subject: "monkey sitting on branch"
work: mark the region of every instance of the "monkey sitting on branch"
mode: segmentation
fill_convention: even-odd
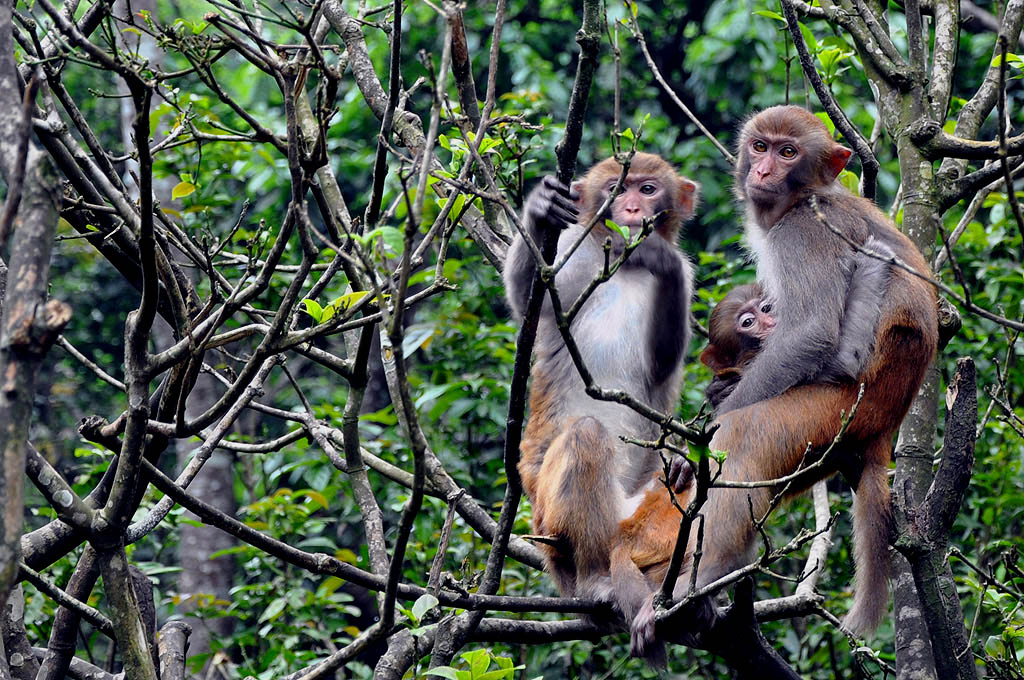
[[[826,462],[786,488],[787,495],[798,493],[841,468],[852,473],[857,495],[854,511],[854,549],[857,579],[854,602],[843,623],[859,635],[872,631],[887,610],[890,507],[887,473],[893,437],[919,388],[936,350],[938,334],[935,291],[923,277],[929,269],[913,243],[869,200],[853,195],[836,180],[852,152],[834,141],[822,121],[806,110],[792,105],[769,108],[749,119],[740,133],[735,191],[747,212],[745,234],[757,261],[758,278],[771,303],[775,325],[729,395],[720,402],[711,449],[727,452],[720,479],[727,481],[754,482],[781,478],[804,467],[806,451],[824,451],[839,433],[844,412],[849,414],[863,382],[865,394],[837,449]],[[755,522],[763,517],[780,488],[711,488],[704,509],[705,533],[696,584],[700,589],[751,561],[755,544]],[[890,250],[901,265],[892,267],[876,319],[871,352],[851,382],[816,382],[840,348],[844,318],[848,324],[850,287],[858,251],[872,238]],[[634,645],[641,651],[656,640],[654,611],[645,611],[633,620]],[[678,620],[658,627],[659,638],[679,639]],[[686,572],[678,580],[673,598],[685,596],[690,579]],[[697,629],[712,622],[689,622]]]
[[[621,194],[611,197],[623,173],[621,164],[613,157],[599,163],[569,189],[549,175],[528,195],[523,216],[524,231],[537,243],[545,230],[559,230],[554,288],[566,312],[583,293],[590,295],[567,324],[593,385],[622,391],[662,413],[674,413],[679,396],[684,353],[690,339],[689,310],[693,279],[692,266],[676,244],[683,223],[692,216],[699,191],[696,183],[680,175],[658,155],[636,152],[621,183]],[[659,437],[660,426],[624,404],[591,398],[561,333],[551,299],[547,298],[539,320],[529,400],[530,413],[522,442],[518,471],[533,508],[533,533],[556,538],[542,545],[548,569],[562,595],[613,602],[629,620],[650,589],[618,588],[610,576],[610,558],[623,521],[632,516],[652,488],[668,495],[658,478],[664,467],[660,455],[621,439],[653,440]],[[511,245],[504,273],[509,302],[515,316],[521,319],[538,258],[521,233]],[[621,235],[605,227],[606,218],[629,230],[632,240],[646,228],[654,229],[612,273],[610,264],[627,246]],[[691,470],[682,455],[672,458],[667,482],[680,492],[691,481]]]

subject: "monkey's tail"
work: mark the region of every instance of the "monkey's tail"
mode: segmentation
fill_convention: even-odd
[[[859,636],[866,636],[875,630],[887,613],[889,588],[889,546],[891,515],[890,491],[887,474],[887,467],[868,454],[857,488],[854,509],[854,552],[856,573],[855,590],[853,605],[844,620],[844,625]],[[881,445],[888,447],[889,443],[883,438]]]

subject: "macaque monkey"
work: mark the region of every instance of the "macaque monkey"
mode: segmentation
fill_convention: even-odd
[[[796,494],[841,468],[859,471],[854,512],[856,594],[844,624],[860,635],[872,631],[886,614],[888,594],[887,576],[890,505],[887,472],[892,438],[919,388],[935,352],[938,338],[936,299],[931,284],[901,268],[892,267],[885,295],[881,298],[877,321],[850,318],[851,279],[858,249],[874,237],[912,270],[925,274],[928,266],[915,247],[871,201],[852,195],[836,179],[852,152],[834,141],[822,122],[800,107],[784,106],[766,109],[749,120],[740,133],[735,190],[747,211],[746,234],[756,258],[759,280],[772,304],[775,326],[729,396],[720,403],[712,449],[729,452],[721,471],[724,480],[752,481],[776,479],[796,471],[804,462],[805,450],[824,451],[839,432],[842,411],[850,412],[862,382],[866,393],[841,442],[823,467],[815,468],[788,491]],[[697,579],[700,588],[749,562],[756,541],[752,515],[760,519],[778,488],[738,489],[712,488],[704,506],[705,534]],[[853,323],[875,326],[873,347],[853,382],[813,382],[839,348],[843,325]],[[654,639],[653,615],[634,618],[633,641],[640,648]],[[674,596],[684,595],[690,576],[682,574]]]
[[[761,344],[774,329],[775,320],[771,313],[771,303],[765,296],[762,287],[755,283],[734,287],[716,306],[710,316],[708,324],[709,345],[701,352],[700,360],[714,372],[713,378],[706,390],[706,395],[713,408],[717,409],[722,400],[729,395],[739,381],[745,367],[760,350]]]
[[[772,303],[760,285],[755,283],[734,287],[714,309],[709,320],[709,343],[700,356],[701,361],[714,371],[714,376],[705,393],[715,410],[738,384],[745,368],[760,351],[762,344],[775,329],[776,321],[772,313]],[[829,356],[820,374],[807,379],[805,383],[854,381],[862,370],[873,345],[882,296],[886,293],[890,273],[889,260],[894,253],[873,235],[865,244],[865,249],[879,257],[860,253],[856,255],[835,354]]]
[[[518,471],[533,506],[533,531],[538,534],[557,537],[555,545],[543,545],[548,568],[561,594],[615,602],[629,620],[647,592],[619,594],[609,569],[613,544],[622,543],[620,523],[633,515],[650,490],[668,495],[659,479],[664,468],[660,456],[648,449],[621,441],[621,435],[649,441],[658,437],[660,427],[622,404],[590,398],[563,341],[549,299],[545,301],[538,328],[530,394],[530,414],[523,437]],[[693,278],[692,267],[677,245],[678,230],[693,213],[699,188],[655,154],[636,153],[620,193],[554,278],[564,311],[568,309],[587,285],[605,269],[604,243],[611,236],[613,257],[625,248],[622,237],[605,226],[606,217],[638,234],[645,220],[654,220],[654,229],[609,280],[598,286],[572,322],[571,333],[597,386],[622,390],[663,413],[673,413],[679,397],[683,355],[690,338],[688,318]],[[569,189],[549,175],[526,200],[523,224],[536,242],[546,230],[559,230],[558,257],[576,242],[617,183],[622,167],[613,157],[599,163]],[[520,234],[510,248],[504,275],[509,302],[515,316],[521,318],[536,267],[534,257]],[[672,458],[667,482],[681,491],[691,479],[690,469],[682,455]]]

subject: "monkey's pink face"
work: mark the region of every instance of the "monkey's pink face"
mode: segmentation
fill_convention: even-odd
[[[628,175],[623,184],[622,191],[614,200],[610,208],[610,217],[616,224],[637,230],[642,226],[644,218],[653,218],[659,213],[669,208],[670,198],[662,180],[656,177],[636,176]],[[612,180],[602,188],[602,201],[613,189],[617,180]]]
[[[755,338],[759,341],[763,341],[773,332],[776,324],[775,318],[769,314],[772,310],[772,303],[766,299],[757,299],[749,302],[741,307],[737,315],[735,331],[740,337]]]
[[[799,166],[805,163],[804,154],[793,138],[786,136],[753,136],[749,139],[745,149],[749,158],[750,168],[745,181],[746,194],[754,201],[775,201],[788,192],[786,179]]]

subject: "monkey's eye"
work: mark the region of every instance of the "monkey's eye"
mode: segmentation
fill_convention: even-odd
[[[748,329],[754,325],[755,319],[754,314],[746,313],[741,316],[739,320],[739,327],[742,329]]]
[[[755,151],[759,153],[763,153],[767,151],[768,147],[764,141],[758,140],[754,140],[751,145],[751,148]]]
[[[797,154],[797,151],[795,147],[788,145],[782,147],[779,151],[779,153],[783,158],[790,159],[794,158]]]
[[[765,302],[760,306],[760,311],[765,314],[769,314],[772,309],[772,304],[769,302]]]
[[[655,194],[658,190],[657,186],[651,183],[644,183],[640,188],[640,192],[645,195],[651,195]]]

